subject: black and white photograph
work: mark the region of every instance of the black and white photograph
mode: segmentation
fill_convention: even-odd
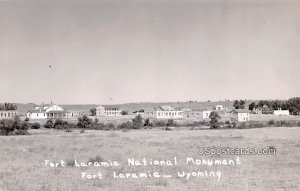
[[[296,191],[300,189],[300,0],[0,0],[0,191]]]

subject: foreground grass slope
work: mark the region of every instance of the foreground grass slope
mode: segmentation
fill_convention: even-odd
[[[181,130],[177,131],[143,130],[125,132],[119,131],[87,131],[83,133],[76,131],[69,133],[53,130],[30,130],[31,136],[20,136],[0,137],[0,191],[21,191],[60,190],[69,191],[118,190],[226,190],[299,190],[300,175],[300,128],[262,128],[264,129],[232,130]],[[274,146],[277,151],[277,155],[259,156],[240,156],[242,166],[186,166],[181,163],[177,166],[169,167],[154,166],[148,167],[141,166],[133,168],[125,165],[128,158],[133,157],[138,158],[147,157],[157,159],[170,159],[175,156],[182,161],[187,157],[194,157],[208,159],[224,159],[235,158],[235,156],[209,156],[201,157],[197,154],[199,147],[231,147],[244,148],[248,147],[263,148]],[[112,171],[123,172],[148,171],[146,170],[169,173],[173,173],[178,170],[218,170],[222,171],[222,176],[219,182],[213,178],[192,178],[188,180],[174,177],[157,179],[140,179],[116,180],[111,177]],[[103,167],[98,169],[94,167],[80,168],[72,166],[71,161],[68,168],[44,168],[44,161],[48,159],[54,161],[64,160],[69,161],[77,160],[85,162],[97,159],[108,160],[117,160],[123,165],[119,167]],[[81,180],[81,171],[97,173],[99,169],[104,174],[105,180]]]

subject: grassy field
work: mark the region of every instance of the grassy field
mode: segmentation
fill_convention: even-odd
[[[68,133],[61,130],[44,129],[36,130],[30,130],[31,135],[25,136],[0,136],[0,191],[34,191],[49,190],[61,191],[128,190],[258,190],[266,191],[272,190],[299,190],[300,175],[300,128],[281,128],[270,128],[239,130],[235,129],[229,130],[176,130],[171,131],[153,130],[142,130],[125,132],[121,131],[88,131],[82,133],[78,130]],[[235,159],[237,156],[220,155],[202,156],[198,155],[199,148],[212,146],[219,147],[244,148],[248,147],[261,148],[275,147],[277,151],[276,155],[259,155],[251,156],[247,155],[239,156],[242,164],[237,166],[225,166],[185,165],[185,157],[193,157],[201,159]],[[127,159],[133,157],[139,160],[143,157],[161,160],[173,159],[176,155],[179,164],[172,166],[127,166]],[[130,172],[145,172],[147,171],[174,175],[170,178],[142,178],[116,179],[112,177],[113,172],[121,173]],[[220,171],[222,175],[219,182],[216,177],[193,177],[189,179],[176,177],[176,171],[192,171]],[[121,166],[107,167],[80,167],[72,166],[75,159],[81,162],[93,161],[98,159],[102,161],[115,160],[119,162]],[[103,180],[86,180],[81,178],[81,172],[93,173],[97,174],[99,170],[103,175]],[[67,167],[50,168],[45,166],[45,160],[58,161],[63,160],[67,162]]]

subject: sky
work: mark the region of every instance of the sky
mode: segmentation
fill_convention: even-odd
[[[62,104],[108,104],[136,102],[154,102],[195,100],[199,101],[232,99],[286,99],[300,95],[300,1],[296,0],[159,0],[11,0],[0,0],[0,102],[29,103],[47,103],[52,102]]]

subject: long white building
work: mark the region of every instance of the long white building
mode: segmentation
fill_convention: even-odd
[[[81,112],[79,111],[67,111],[62,108],[62,107],[55,104],[50,104],[52,105],[46,105],[36,106],[34,109],[27,112],[27,117],[31,119],[47,119],[51,118],[55,119],[60,118],[69,118],[81,116]]]
[[[157,108],[155,108],[155,117],[158,119],[166,119],[179,118],[183,118],[183,112],[185,111],[178,109],[176,109],[171,106],[160,106]]]
[[[18,111],[14,110],[0,110],[0,119],[12,119],[16,116],[18,115]]]
[[[118,106],[114,105],[99,105],[96,109],[96,116],[121,116],[122,109]]]
[[[274,115],[290,115],[289,110],[285,110],[277,109],[279,110],[274,110]]]

